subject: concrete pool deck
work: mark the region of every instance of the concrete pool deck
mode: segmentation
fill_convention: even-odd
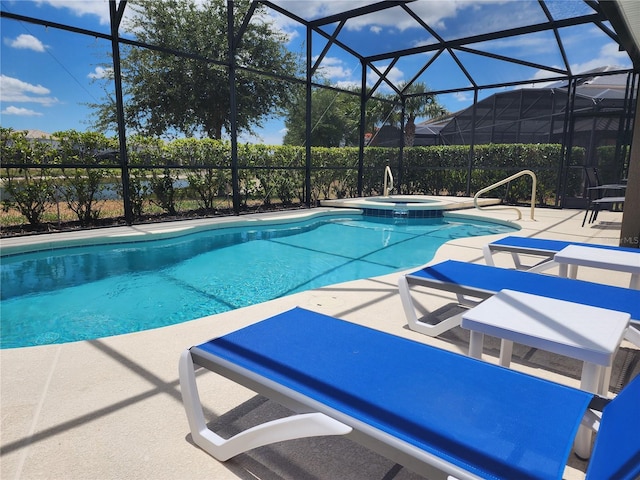
[[[397,290],[398,273],[389,275],[325,287],[202,319],[153,330],[90,341],[0,351],[1,479],[233,479],[406,480],[423,478],[341,437],[325,437],[297,440],[259,448],[221,464],[192,444],[184,412],[178,382],[178,358],[184,349],[297,305],[463,354],[468,350],[468,333],[458,327],[435,339],[408,330]],[[223,430],[227,434],[284,413],[281,407],[211,373],[200,375],[200,391],[208,414],[214,423],[231,425]],[[621,213],[601,212],[596,223],[581,227],[584,210],[535,209],[535,221],[528,220],[527,209],[523,207],[518,235],[617,245],[619,240]],[[575,386],[579,386],[580,362],[518,345],[514,349],[512,368]],[[452,240],[440,248],[431,263],[450,258],[483,264],[481,247],[505,234]],[[580,268],[578,278],[627,287],[629,274]],[[640,351],[625,341],[617,355],[611,381],[614,388]],[[463,211],[474,218],[493,218],[508,222],[516,217],[512,210]],[[455,297],[444,294],[425,295],[421,299],[431,310],[450,305]],[[572,455],[564,478],[584,479],[585,464]],[[118,228],[122,234],[183,227],[176,223]],[[486,341],[485,360],[497,363],[497,342]],[[104,235],[102,230],[75,232],[73,237]],[[496,264],[508,266],[509,255],[498,255]],[[27,242],[36,240],[26,237],[12,241]]]

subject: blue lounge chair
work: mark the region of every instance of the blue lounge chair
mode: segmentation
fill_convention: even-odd
[[[636,290],[559,277],[452,260],[448,260],[399,277],[399,292],[409,328],[418,332],[431,336],[436,336],[460,324],[461,315],[457,315],[434,324],[417,315],[416,308],[411,292],[411,287],[420,286],[446,291],[456,294],[460,303],[466,306],[472,306],[504,289],[509,289],[536,295],[613,310],[630,313],[632,323],[640,323],[640,290]],[[640,347],[640,330],[630,326],[625,337]]]
[[[599,428],[586,479],[620,478],[629,479],[640,473],[640,417],[636,414],[640,393],[640,376],[628,384],[614,400],[608,401],[592,394],[307,310],[297,308],[186,350],[180,359],[180,381],[184,404],[194,442],[221,462],[253,448],[285,440],[321,435],[344,435],[429,478],[446,478],[447,474],[459,479],[561,479],[573,442],[580,423]],[[208,428],[196,385],[195,370],[204,367],[270,398],[292,410],[293,416],[265,423],[225,440]],[[598,404],[604,404],[601,421],[592,410]]]
[[[508,236],[492,242],[483,247],[483,255],[487,265],[494,266],[493,254],[497,252],[505,252],[510,253],[514,262],[516,269],[521,270],[528,270],[532,268],[536,271],[540,271],[553,266],[553,259],[554,255],[566,247],[572,245],[584,246],[594,248],[600,248],[640,253],[640,249],[597,244],[554,240],[538,238],[534,238],[515,236]],[[541,261],[533,266],[525,266],[521,260],[520,255],[529,255],[543,257]]]

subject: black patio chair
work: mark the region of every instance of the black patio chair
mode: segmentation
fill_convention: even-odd
[[[622,211],[624,205],[625,197],[620,195],[614,196],[614,192],[616,193],[623,192],[626,188],[626,184],[601,184],[599,179],[598,172],[596,167],[585,167],[585,173],[587,181],[587,191],[589,200],[582,223],[583,228],[585,224],[590,211],[589,223],[596,222],[599,210],[606,209],[612,211]]]

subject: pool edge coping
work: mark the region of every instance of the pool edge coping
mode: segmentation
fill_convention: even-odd
[[[312,209],[259,213],[240,216],[212,217],[201,219],[187,219],[175,221],[80,230],[71,232],[60,232],[4,238],[0,239],[0,258],[16,255],[63,248],[138,242],[173,238],[205,231],[253,225],[258,226],[276,225],[290,222],[294,220],[302,221],[325,216],[338,215],[361,215],[362,211],[358,209],[320,207]]]

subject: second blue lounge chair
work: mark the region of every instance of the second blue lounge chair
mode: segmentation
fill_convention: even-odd
[[[450,292],[456,294],[460,303],[467,306],[476,305],[478,299],[483,300],[504,289],[509,289],[536,295],[613,310],[630,313],[632,322],[640,324],[640,290],[631,289],[523,271],[507,269],[452,260],[448,260],[399,277],[399,292],[408,325],[412,330],[431,336],[436,336],[460,324],[461,316],[457,315],[435,324],[425,321],[416,313],[417,307],[411,294],[411,287],[421,286]],[[640,346],[640,331],[633,327],[629,327],[626,338]],[[470,300],[466,297],[473,297],[476,301]]]

